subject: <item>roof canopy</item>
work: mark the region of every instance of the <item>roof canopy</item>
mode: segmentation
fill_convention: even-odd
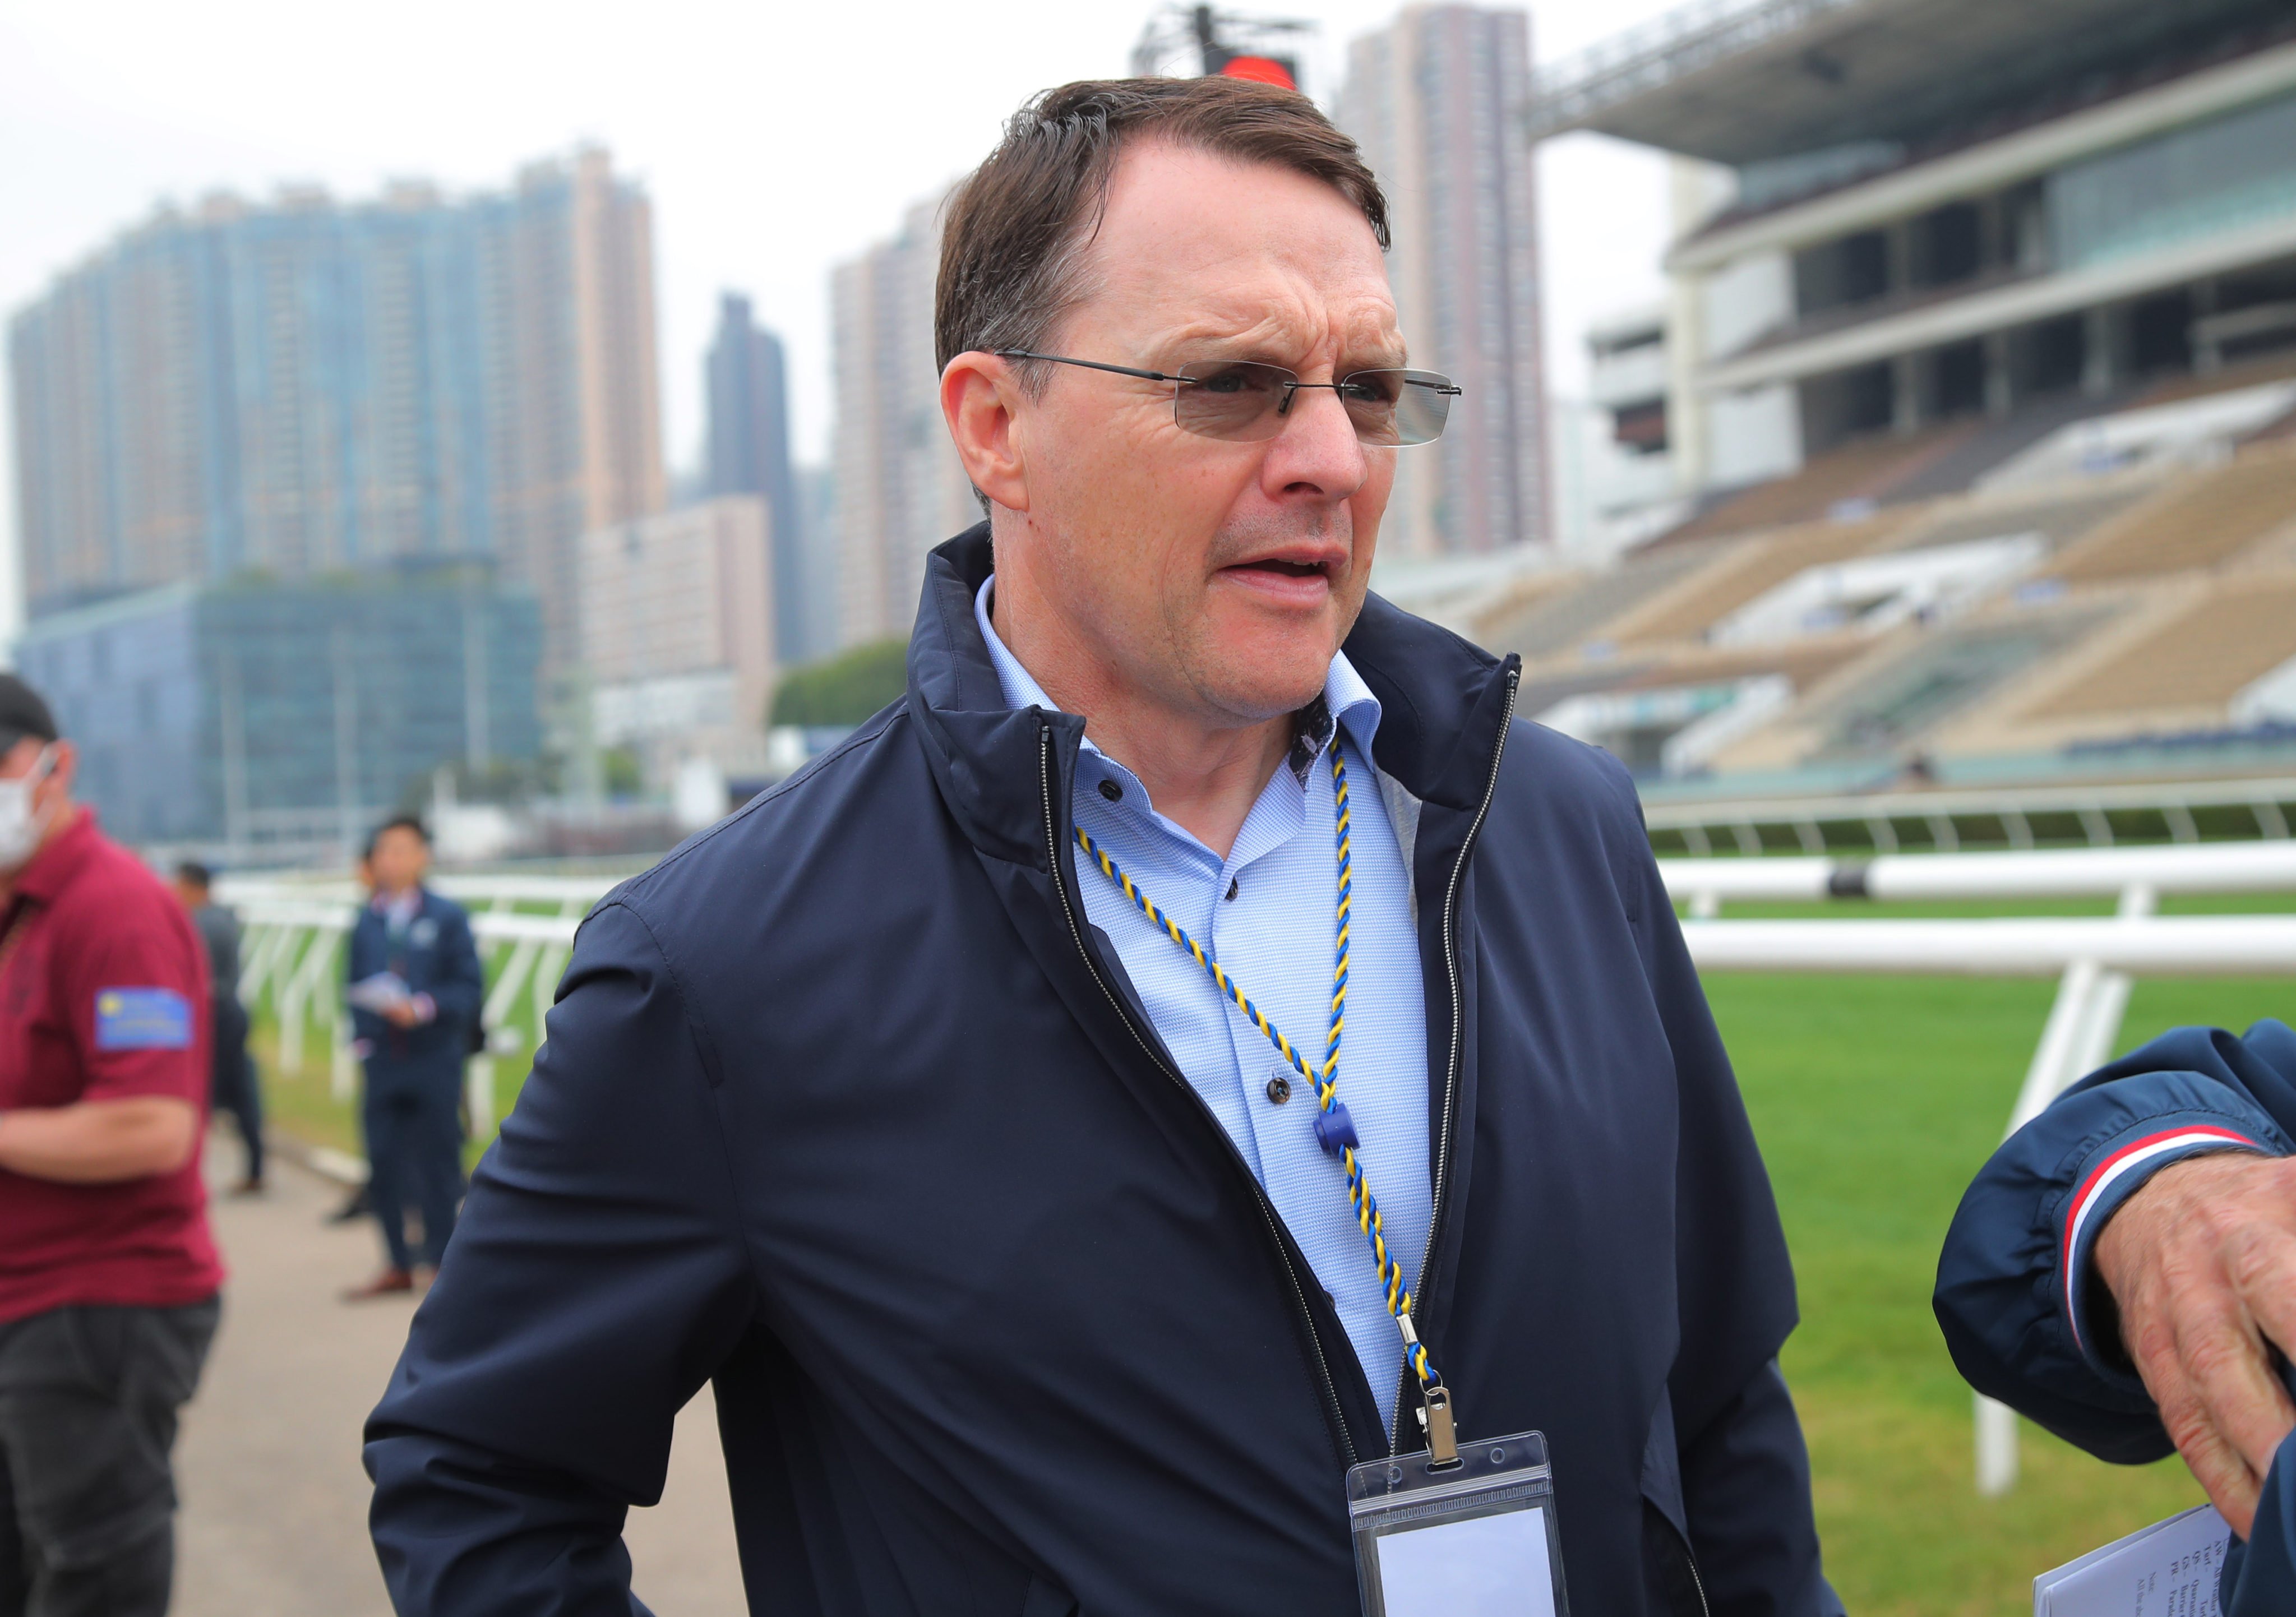
[[[1533,139],[1583,128],[1736,167],[1862,142],[1915,144],[2046,95],[2062,95],[2092,75],[2125,75],[2217,47],[2237,52],[2243,34],[2286,22],[2285,0],[1703,0],[1540,72],[1529,131]]]

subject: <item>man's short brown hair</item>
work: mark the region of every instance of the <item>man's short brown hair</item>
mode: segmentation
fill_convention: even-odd
[[[1382,250],[1390,244],[1385,197],[1354,143],[1298,92],[1229,78],[1078,81],[1039,94],[1009,121],[999,146],[951,197],[943,229],[936,299],[937,369],[962,352],[1043,348],[1059,320],[1086,295],[1082,261],[1100,223],[1118,157],[1127,144],[1152,137],[1242,161],[1275,164],[1328,183],[1363,212]]]

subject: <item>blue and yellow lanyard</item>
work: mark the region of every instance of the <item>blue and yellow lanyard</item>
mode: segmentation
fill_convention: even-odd
[[[1334,973],[1325,1055],[1320,1071],[1312,1071],[1300,1053],[1187,932],[1160,909],[1080,826],[1075,833],[1077,843],[1147,919],[1161,929],[1201,965],[1225,995],[1316,1090],[1319,1104],[1313,1126],[1319,1146],[1340,1158],[1345,1169],[1349,1200],[1380,1271],[1386,1301],[1405,1342],[1406,1358],[1432,1410],[1447,1411],[1448,1397],[1415,1332],[1402,1270],[1388,1248],[1377,1202],[1367,1186],[1358,1154],[1359,1140],[1346,1107],[1337,1097],[1336,1080],[1348,988],[1351,899],[1350,822],[1347,775],[1337,735],[1328,743],[1335,792],[1337,890]],[[1440,1436],[1430,1432],[1440,1448],[1449,1423]]]

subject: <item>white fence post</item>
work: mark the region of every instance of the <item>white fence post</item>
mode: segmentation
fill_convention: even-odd
[[[2014,1134],[2072,1084],[2109,1060],[2134,986],[2128,972],[2102,969],[2095,960],[2079,960],[2068,966],[2004,1138]],[[1981,1394],[1974,1396],[1977,1490],[1985,1498],[2006,1494],[2017,1480],[2019,1432],[2014,1412]],[[2150,884],[2136,882],[2123,891],[2116,912],[2122,920],[2140,920],[2154,913],[2157,894]]]

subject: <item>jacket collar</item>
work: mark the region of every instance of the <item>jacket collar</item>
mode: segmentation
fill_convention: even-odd
[[[1081,717],[1035,708],[1009,710],[974,612],[974,599],[995,566],[985,521],[937,547],[928,557],[919,612],[908,651],[908,707],[947,804],[971,839],[986,852],[1044,867],[1043,730],[1049,727],[1058,771],[1056,790],[1065,791],[1085,726]],[[1342,649],[1382,706],[1374,762],[1406,791],[1425,802],[1471,812],[1480,802],[1505,705],[1506,677],[1515,660],[1502,663],[1470,643],[1371,595]]]

